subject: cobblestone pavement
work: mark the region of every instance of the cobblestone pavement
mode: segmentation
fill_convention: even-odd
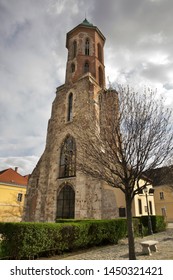
[[[136,258],[139,260],[173,260],[173,227],[170,227],[164,232],[159,233],[144,237],[145,238],[135,238],[135,242]],[[128,243],[127,239],[124,239],[119,241],[120,242],[116,245],[109,245],[100,247],[96,247],[72,253],[67,253],[63,255],[54,256],[48,259],[57,260],[128,260]],[[158,252],[152,252],[151,256],[142,254],[142,248],[140,244],[141,241],[145,241],[146,240],[156,240],[159,242],[157,248],[158,248]]]

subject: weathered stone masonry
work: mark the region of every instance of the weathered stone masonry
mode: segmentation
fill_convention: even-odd
[[[114,218],[117,214],[116,201],[114,193],[109,187],[105,187],[102,182],[96,180],[88,177],[77,170],[75,164],[78,148],[78,140],[74,133],[73,120],[80,123],[79,114],[83,109],[83,114],[87,114],[91,111],[95,110],[94,104],[91,100],[98,100],[98,94],[104,90],[105,86],[105,73],[103,47],[104,47],[105,39],[103,35],[97,27],[85,20],[67,34],[66,46],[68,50],[68,54],[65,84],[57,88],[56,97],[52,105],[52,110],[51,117],[48,123],[47,137],[45,150],[31,176],[29,182],[26,200],[24,221],[45,221],[54,222],[56,218],[95,218],[99,219],[104,218]]]

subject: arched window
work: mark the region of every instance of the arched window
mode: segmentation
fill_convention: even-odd
[[[77,42],[75,41],[73,41],[73,58],[75,58],[77,53]]]
[[[70,218],[72,219],[74,218],[75,206],[75,193],[73,189],[70,185],[65,185],[61,190],[59,194],[58,193],[57,202],[57,213],[56,218],[62,218],[66,219]]]
[[[71,65],[71,71],[72,73],[75,72],[75,64],[73,62]]]
[[[99,78],[99,86],[102,87],[103,87],[103,71],[101,67],[100,66],[98,70]]]
[[[67,121],[72,121],[72,119],[73,113],[72,115],[73,111],[73,93],[70,93],[68,97],[68,101],[67,116]]]
[[[85,55],[89,55],[89,53],[90,43],[88,37],[85,42]]]
[[[87,62],[85,62],[84,67],[84,73],[90,72],[89,71],[89,63]]]
[[[71,136],[67,136],[63,144],[61,149],[60,160],[60,164],[59,177],[62,178],[72,177],[76,175],[76,146],[74,138]]]
[[[97,45],[98,57],[99,61],[100,60],[101,63],[102,61],[102,49],[100,43],[98,43]]]

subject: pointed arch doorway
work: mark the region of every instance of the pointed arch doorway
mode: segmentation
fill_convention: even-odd
[[[57,210],[56,219],[73,219],[75,214],[75,193],[73,187],[68,184],[66,184],[61,190],[58,194],[57,199]]]

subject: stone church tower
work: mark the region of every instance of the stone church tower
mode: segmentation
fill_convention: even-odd
[[[73,125],[74,120],[78,123],[81,110],[85,113],[85,107],[95,111],[99,93],[104,91],[105,87],[104,45],[105,41],[105,37],[97,27],[90,23],[85,19],[83,22],[67,33],[66,44],[68,52],[65,83],[57,88],[55,99],[53,103],[51,117],[48,123],[47,137],[45,150],[33,172],[30,177],[26,199],[25,212],[24,221],[44,221],[53,222],[59,218],[76,218],[80,219],[91,218],[99,219],[108,218],[115,218],[117,215],[116,200],[114,192],[109,187],[105,187],[100,181],[88,177],[80,172],[76,168],[76,160],[78,148],[78,139],[74,132]]]

